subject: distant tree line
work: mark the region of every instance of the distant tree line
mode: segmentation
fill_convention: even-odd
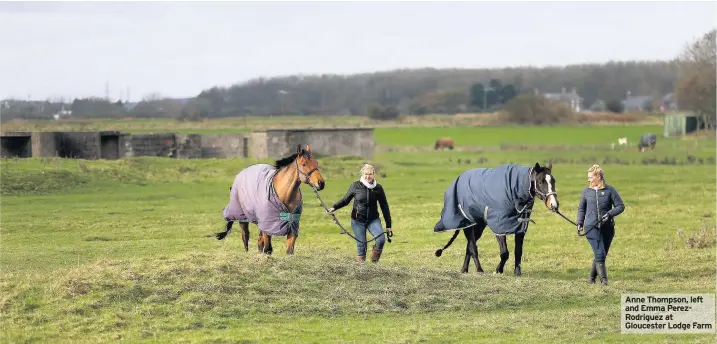
[[[151,96],[130,107],[120,102],[112,102],[99,98],[75,100],[72,104],[73,117],[203,117],[261,116],[285,114],[296,115],[366,115],[370,106],[392,107],[404,114],[447,113],[489,111],[499,108],[518,94],[538,91],[542,93],[560,92],[562,88],[575,88],[587,107],[599,100],[606,102],[623,100],[628,89],[634,94],[663,94],[674,91],[678,75],[678,62],[612,62],[605,64],[574,65],[565,67],[484,69],[417,69],[350,75],[293,76],[255,79],[228,87],[214,87],[201,92],[191,105],[188,100],[181,101]],[[2,117],[35,118],[52,116],[47,113],[40,115],[37,101],[32,109],[3,109]]]
[[[468,69],[430,69],[404,70],[347,76],[330,75],[312,76],[296,76],[266,79],[261,78],[226,88],[218,87],[203,91],[198,97],[207,100],[211,108],[208,114],[212,117],[225,117],[241,115],[312,114],[366,115],[370,106],[394,107],[402,114],[447,113],[489,111],[499,108],[509,100],[521,93],[558,93],[562,88],[575,89],[582,98],[585,108],[598,101],[620,101],[626,98],[626,93],[662,96],[675,90],[679,66],[676,61],[664,62],[613,62],[605,64],[580,65],[544,68]]]

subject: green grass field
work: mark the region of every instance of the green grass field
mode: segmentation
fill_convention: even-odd
[[[221,211],[228,201],[228,188],[235,174],[247,165],[263,161],[236,159],[176,160],[161,158],[136,158],[113,161],[87,161],[64,159],[5,159],[1,160],[0,239],[1,253],[0,342],[154,342],[407,343],[429,342],[672,343],[715,343],[715,335],[628,335],[620,333],[620,296],[625,293],[715,293],[715,227],[715,140],[659,139],[656,151],[586,149],[591,145],[604,146],[624,135],[629,138],[647,131],[660,132],[656,127],[601,128],[495,128],[376,129],[377,145],[431,148],[426,151],[382,151],[373,160],[390,201],[395,233],[392,244],[387,243],[380,264],[354,265],[355,244],[331,222],[309,188],[302,186],[305,208],[294,257],[284,255],[284,238],[274,238],[274,256],[267,258],[256,255],[256,226],[251,226],[250,252],[244,252],[236,231],[223,242],[205,236],[223,230]],[[617,220],[617,232],[607,263],[611,284],[605,287],[585,283],[593,254],[586,240],[577,236],[573,227],[537,203],[525,244],[521,277],[490,274],[499,260],[497,242],[487,230],[478,244],[485,275],[459,273],[465,247],[463,235],[438,259],[433,252],[444,245],[451,235],[431,232],[441,210],[443,191],[458,173],[472,167],[492,167],[502,163],[531,164],[553,160],[562,212],[573,218],[589,165],[603,163],[607,181],[618,189],[628,208]],[[327,157],[319,161],[328,186],[321,194],[327,203],[336,201],[357,176],[363,158]],[[502,144],[563,145],[561,150],[431,151],[434,138],[445,135],[454,136],[458,144],[495,147]],[[349,226],[348,208],[337,211],[342,224]],[[509,236],[510,258],[507,271],[512,271],[514,242]]]
[[[449,131],[453,128],[478,127],[499,124],[500,113],[480,114],[467,114],[455,115],[435,114],[420,116],[402,116],[394,120],[373,120],[365,116],[318,116],[314,115],[302,116],[246,117],[215,118],[198,121],[184,121],[167,118],[155,118],[147,119],[135,118],[85,119],[77,118],[59,121],[37,120],[18,120],[2,121],[2,132],[63,131],[92,131],[115,130],[127,133],[164,132],[211,134],[216,133],[239,133],[274,128],[368,127],[383,128],[442,128]],[[587,120],[599,126],[623,127],[627,125],[657,126],[661,128],[664,113],[625,113],[619,115],[604,113],[588,115]]]
[[[374,135],[377,144],[417,146],[432,146],[438,137],[449,137],[453,138],[457,146],[496,146],[502,144],[544,145],[588,145],[617,143],[618,137],[626,137],[636,144],[643,133],[650,132],[662,135],[663,127],[651,125],[626,125],[624,126],[565,126],[543,127],[518,126],[492,127],[464,127],[442,128],[377,128]]]

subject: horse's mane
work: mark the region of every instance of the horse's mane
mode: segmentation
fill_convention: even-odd
[[[276,160],[273,166],[278,169],[287,166],[295,161],[298,157],[299,156],[303,156],[307,158],[311,157],[310,156],[309,154],[306,150],[302,149],[301,150],[300,154],[296,154],[294,153],[283,158]]]

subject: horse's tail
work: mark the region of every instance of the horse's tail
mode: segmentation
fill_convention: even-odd
[[[233,225],[233,221],[232,221],[227,218],[224,219],[227,221],[225,231],[223,232],[215,233],[214,235],[217,239],[218,240],[222,240],[227,236],[230,234],[232,225]],[[232,190],[232,186],[229,187],[230,195]]]
[[[442,255],[443,250],[447,249],[453,242],[459,234],[460,230],[456,230],[451,238],[447,244],[441,249],[436,250],[435,253],[436,256],[439,257]]]
[[[435,253],[436,256],[439,257],[442,255],[443,250],[447,249],[452,243],[458,235],[460,231],[461,230],[456,230],[455,232],[447,244],[441,249],[436,250]],[[458,183],[460,178],[460,174],[456,179],[452,185],[454,187],[453,192],[453,199],[454,199],[456,203],[456,207],[460,206],[458,202]]]
[[[215,233],[215,238],[216,236],[217,240],[222,240],[227,236],[230,234],[233,221],[227,219],[226,228],[224,232]]]

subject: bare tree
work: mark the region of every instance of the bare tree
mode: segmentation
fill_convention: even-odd
[[[677,99],[680,108],[695,112],[700,118],[700,127],[707,129],[715,128],[717,112],[715,107],[717,102],[717,49],[716,44],[717,30],[713,29],[702,37],[686,47],[680,58],[680,79],[677,90]]]

